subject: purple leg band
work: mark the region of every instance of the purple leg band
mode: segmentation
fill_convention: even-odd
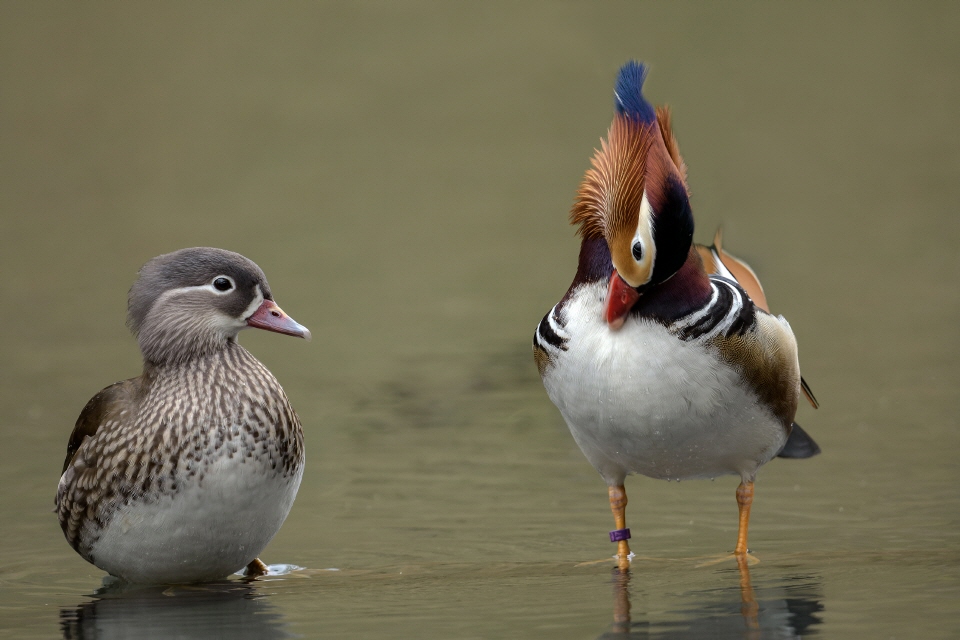
[[[630,539],[631,537],[630,531],[629,527],[624,529],[614,530],[609,533],[611,543]]]

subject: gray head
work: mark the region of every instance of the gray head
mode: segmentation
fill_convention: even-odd
[[[142,267],[128,297],[128,325],[138,339],[144,359],[155,364],[184,361],[223,349],[243,328],[254,327],[310,339],[309,331],[286,315],[275,303],[264,273],[254,262],[237,253],[215,248],[200,247],[180,250],[153,258]]]

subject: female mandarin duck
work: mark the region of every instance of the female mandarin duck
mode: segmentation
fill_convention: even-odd
[[[744,559],[754,479],[759,468],[774,457],[810,457],[820,449],[793,421],[801,391],[816,405],[800,375],[795,337],[785,319],[770,314],[753,271],[720,248],[692,245],[694,225],[686,182],[686,170],[671,130],[668,109],[651,107],[641,92],[647,68],[631,61],[621,69],[615,92],[616,115],[582,183],[570,217],[582,238],[577,274],[562,300],[541,320],[533,340],[535,358],[548,395],[561,412],[581,450],[607,483],[616,527],[610,538],[618,543],[618,565],[625,569],[629,563],[629,531],[625,524],[625,476],[633,472],[660,479],[712,478],[724,474],[738,474],[742,481],[737,491],[740,519],[735,555]]]
[[[190,248],[159,256],[143,266],[128,296],[128,324],[137,337],[144,361],[143,375],[107,387],[91,399],[81,413],[70,439],[56,498],[56,511],[68,543],[85,559],[118,578],[138,583],[184,583],[220,579],[247,566],[248,574],[262,574],[266,568],[257,557],[283,523],[296,496],[304,466],[303,437],[299,420],[275,377],[236,341],[240,330],[251,327],[309,339],[309,331],[291,319],[275,303],[265,275],[255,263],[236,253],[214,248]]]

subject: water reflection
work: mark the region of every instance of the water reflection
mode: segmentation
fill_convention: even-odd
[[[631,573],[613,567],[611,581],[613,588],[613,621],[608,631],[597,638],[613,640],[660,638],[741,638],[747,640],[756,640],[762,638],[796,638],[817,633],[816,626],[823,622],[819,614],[822,610],[822,586],[819,580],[810,576],[786,576],[775,585],[761,588],[759,600],[753,584],[750,569],[745,561],[739,560],[736,572],[739,585],[691,594],[695,601],[690,606],[672,611],[645,611],[631,615]],[[733,569],[724,571],[732,575]]]
[[[136,638],[140,640],[175,638],[194,638],[227,637],[239,639],[269,639],[294,637],[287,629],[285,619],[263,596],[255,585],[236,581],[229,581],[193,586],[162,586],[138,587],[122,584],[107,577],[103,587],[93,594],[94,599],[60,611],[60,624],[63,638],[73,640],[85,639]]]

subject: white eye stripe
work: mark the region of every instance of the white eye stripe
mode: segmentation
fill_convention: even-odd
[[[639,259],[634,256],[635,261],[641,265],[652,265],[655,256],[656,250],[653,240],[653,212],[645,191],[640,206],[638,226],[630,245],[632,254],[634,245],[639,243],[643,253]]]
[[[218,296],[222,296],[233,293],[236,289],[235,281],[228,276],[218,276],[206,284],[181,287],[164,292],[157,300],[164,299],[173,295],[186,292],[202,290],[210,292]],[[230,288],[226,290],[222,291],[216,288],[213,282],[220,278],[226,278],[230,283]]]
[[[225,291],[221,291],[215,288],[212,283],[207,283],[209,284],[184,287],[172,290],[173,291],[180,292],[202,290],[208,291],[218,296],[223,296],[234,292],[235,286]]]

